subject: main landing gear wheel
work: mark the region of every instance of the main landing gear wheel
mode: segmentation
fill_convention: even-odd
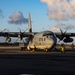
[[[46,52],[50,52],[52,50],[48,49],[45,49]]]

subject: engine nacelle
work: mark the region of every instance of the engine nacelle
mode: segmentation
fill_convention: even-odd
[[[66,43],[68,43],[73,42],[73,38],[65,38],[63,41]]]
[[[20,40],[22,40],[22,35],[20,33],[18,36],[19,41]]]
[[[11,42],[11,38],[7,37],[5,41],[7,42]]]

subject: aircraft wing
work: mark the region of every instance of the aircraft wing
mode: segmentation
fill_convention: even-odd
[[[75,33],[66,33],[65,32],[64,37],[70,36],[68,37],[75,37]],[[57,36],[62,36],[62,34],[60,33],[55,33],[56,36],[59,37]]]
[[[22,32],[21,33],[19,32],[0,32],[0,36],[7,37],[7,36],[12,37],[18,37],[18,35],[22,35],[22,37],[27,37],[35,35],[33,34],[35,33],[24,32],[26,33]]]

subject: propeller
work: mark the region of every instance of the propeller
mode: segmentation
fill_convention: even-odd
[[[11,42],[11,38],[9,37],[8,33],[4,34],[8,36],[5,37],[5,42]],[[9,32],[9,30],[7,29],[5,29],[0,32],[2,32],[6,31]]]
[[[11,42],[11,38],[9,37],[7,37],[5,41],[7,42]]]
[[[58,42],[62,41],[64,38],[67,31],[67,29],[64,33],[60,28],[61,35],[57,38],[59,38],[59,41]]]
[[[19,30],[18,39],[16,39],[17,42],[19,38],[19,40],[22,40],[23,39],[23,35],[27,30],[28,29],[23,30],[23,33],[22,31],[19,27]]]
[[[27,27],[24,31],[23,29],[21,30],[25,33],[28,29]]]
[[[9,33],[9,30],[8,29],[4,29],[1,31],[0,32],[3,32],[7,30]]]

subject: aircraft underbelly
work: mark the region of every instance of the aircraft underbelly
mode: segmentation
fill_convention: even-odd
[[[40,45],[35,47],[42,49],[47,49],[51,48],[52,45]]]
[[[38,49],[48,49],[52,47],[52,45],[37,45],[34,47],[35,46],[30,46],[30,48],[35,48],[36,47]]]

